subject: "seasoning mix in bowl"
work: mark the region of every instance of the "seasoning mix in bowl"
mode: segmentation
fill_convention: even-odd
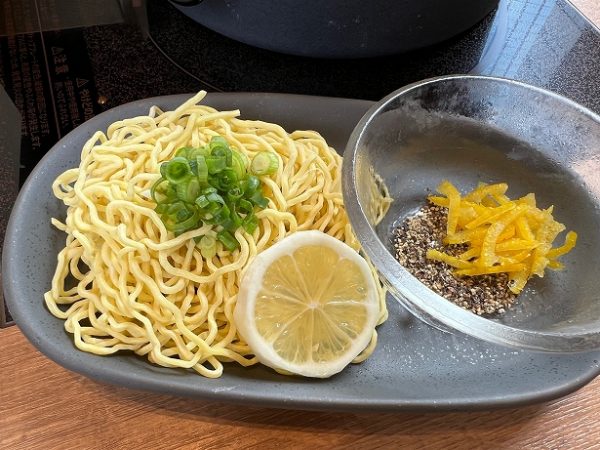
[[[565,230],[565,226],[555,220],[552,214],[553,207],[542,210],[537,207],[535,194],[531,193],[517,200],[511,200],[506,194],[508,187],[505,183],[489,185],[483,183],[462,198],[460,192],[449,181],[443,181],[437,190],[447,197],[429,196],[427,205],[405,220],[394,232],[393,240],[396,259],[416,277],[434,291],[457,304],[479,315],[505,312],[512,305],[532,276],[544,277],[546,269],[562,270],[564,266],[557,259],[575,248],[577,233],[569,230],[562,246],[553,248],[553,244],[558,235]]]
[[[398,301],[412,313],[432,325],[448,331],[456,330],[497,344],[535,350],[560,352],[581,351],[600,348],[600,265],[600,187],[600,116],[557,94],[510,80],[489,77],[456,75],[431,79],[404,87],[377,103],[359,122],[347,145],[343,169],[343,194],[350,221],[363,248]],[[385,217],[377,224],[372,206],[381,194],[373,185],[380,183],[393,200]]]
[[[514,304],[517,295],[509,290],[508,277],[505,273],[485,275],[474,277],[458,277],[453,274],[452,267],[442,262],[433,260],[427,258],[427,250],[431,248],[442,248],[447,219],[447,214],[444,208],[436,205],[428,204],[419,209],[414,215],[407,217],[393,233],[393,243],[395,257],[408,271],[435,292],[458,305],[480,315],[484,314],[503,313]]]

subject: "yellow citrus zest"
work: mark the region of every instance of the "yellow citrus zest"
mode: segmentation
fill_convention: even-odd
[[[489,274],[508,273],[511,291],[519,294],[533,275],[543,277],[546,268],[562,270],[564,265],[556,259],[571,251],[575,247],[577,240],[577,232],[569,231],[562,246],[552,248],[552,244],[559,233],[565,230],[565,226],[554,219],[552,206],[544,210],[538,208],[535,194],[531,193],[512,201],[506,194],[509,186],[505,183],[489,184],[480,183],[474,190],[463,196],[455,186],[448,181],[443,181],[436,190],[443,196],[429,196],[428,200],[434,204],[448,209],[447,230],[443,241],[445,245],[467,244],[469,248],[457,257],[432,248],[427,251],[427,258],[445,263],[456,269],[454,273],[458,276],[473,276]]]

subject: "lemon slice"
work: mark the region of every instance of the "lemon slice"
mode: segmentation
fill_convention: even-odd
[[[234,319],[239,332],[262,363],[270,367],[309,377],[325,378],[339,372],[355,358],[369,343],[379,315],[378,291],[373,275],[366,261],[354,250],[342,242],[320,231],[302,231],[292,234],[258,255],[248,268],[242,280],[234,313]]]

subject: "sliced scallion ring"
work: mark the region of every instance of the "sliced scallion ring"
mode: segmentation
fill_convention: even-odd
[[[252,173],[258,176],[270,175],[275,173],[279,166],[279,161],[275,153],[268,151],[262,151],[255,155],[251,162],[250,169]]]

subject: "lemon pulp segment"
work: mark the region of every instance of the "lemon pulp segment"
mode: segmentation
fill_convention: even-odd
[[[241,335],[262,363],[275,369],[311,377],[328,377],[340,371],[356,357],[371,341],[380,312],[377,282],[367,262],[354,250],[342,242],[320,231],[313,230],[297,232],[285,238],[257,256],[243,277],[234,312],[235,323]]]
[[[353,340],[365,328],[368,313],[363,303],[367,296],[366,281],[361,271],[352,261],[340,258],[333,250],[319,246],[307,246],[295,250],[293,256],[284,256],[274,262],[267,268],[263,280],[263,286],[258,294],[255,306],[256,324],[259,334],[272,345],[276,353],[286,360],[296,363],[327,361],[346,351],[352,346]]]

